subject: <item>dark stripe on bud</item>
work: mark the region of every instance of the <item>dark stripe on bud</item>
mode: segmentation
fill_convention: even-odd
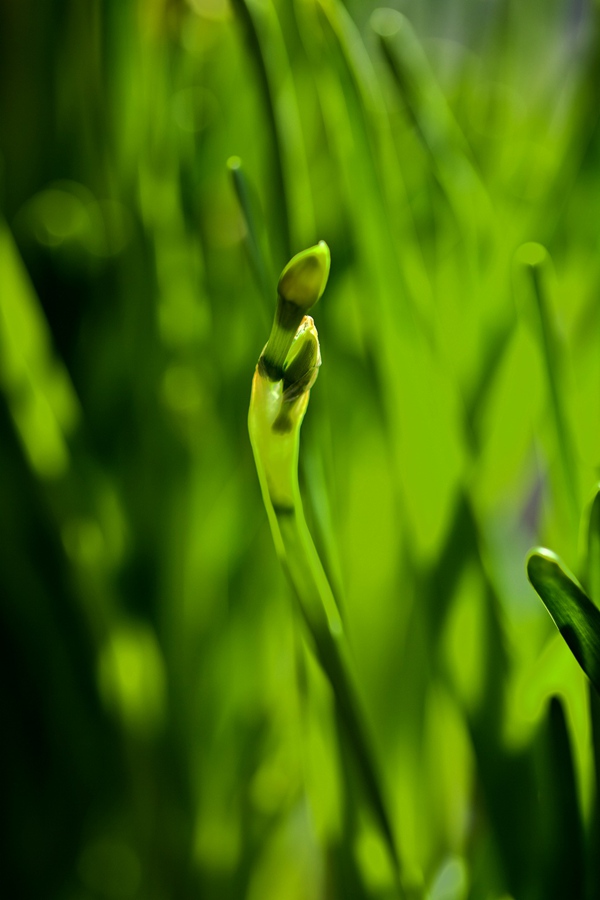
[[[266,356],[262,355],[259,359],[258,366],[258,370],[260,375],[274,382],[282,380],[284,376],[284,372],[283,368],[272,363]]]
[[[273,432],[277,434],[287,434],[292,430],[293,426],[289,408],[283,407],[274,422],[272,428]]]
[[[295,515],[295,509],[293,506],[273,503],[273,509],[277,517],[286,517]]]
[[[286,300],[279,295],[275,315],[275,324],[282,330],[295,334],[304,316],[304,311],[295,304]]]
[[[319,358],[319,348],[317,340],[314,333],[307,331],[300,335],[297,340],[298,348],[284,371],[284,391],[286,391],[295,384],[304,380],[307,374],[318,364]]]

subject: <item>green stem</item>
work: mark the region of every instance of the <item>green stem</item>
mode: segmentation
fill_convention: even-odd
[[[398,897],[406,897],[401,881],[399,857],[367,725],[357,691],[348,646],[344,636],[342,622],[334,596],[305,520],[298,481],[298,463],[300,428],[308,403],[310,388],[316,377],[320,360],[318,337],[311,317],[303,316],[298,333],[289,338],[288,329],[276,314],[272,334],[255,370],[249,413],[249,430],[264,501],[278,555],[294,592],[308,629],[316,656],[332,688],[339,719],[365,788],[368,800],[386,842],[394,870]],[[310,307],[311,288],[314,303],[325,285],[314,280],[314,258],[323,258],[324,248],[320,245],[295,258],[286,268],[279,283],[279,310],[282,304]],[[280,380],[274,379],[273,364],[279,367]]]

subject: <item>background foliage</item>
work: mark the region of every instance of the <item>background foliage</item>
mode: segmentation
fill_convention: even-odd
[[[0,230],[0,691],[3,720],[2,809],[8,825],[2,879],[8,896],[70,900],[197,898],[281,900],[394,897],[385,850],[353,778],[332,727],[332,698],[307,647],[273,550],[245,429],[250,380],[270,325],[277,274],[292,254],[324,238],[333,252],[330,286],[315,313],[324,358],[303,431],[302,478],[313,533],[342,605],[409,886],[428,900],[573,899],[598,897],[597,712],[591,717],[587,682],[525,578],[524,557],[532,543],[547,543],[584,579],[579,525],[599,476],[600,442],[598,10],[591,2],[403,2],[402,13],[375,11],[375,3],[332,0],[1,0],[0,5],[0,146],[3,164]],[[257,257],[225,163],[241,157],[260,253]]]

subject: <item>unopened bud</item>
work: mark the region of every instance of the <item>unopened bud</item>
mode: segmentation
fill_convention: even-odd
[[[278,283],[278,294],[284,300],[298,307],[305,313],[320,299],[327,283],[330,267],[330,251],[325,241],[320,241],[317,245],[307,249],[295,255],[284,268]]]
[[[313,374],[317,370],[321,363],[319,342],[314,325],[311,318],[307,317],[307,325],[299,334],[293,344],[289,360],[284,370],[284,389],[286,393],[294,386],[299,384],[303,385]]]
[[[261,369],[273,382],[283,378],[283,370],[286,358],[298,329],[307,311],[319,300],[326,286],[330,265],[330,253],[326,242],[322,242],[294,256],[284,268],[278,283],[278,300],[274,321],[269,340],[261,358]]]

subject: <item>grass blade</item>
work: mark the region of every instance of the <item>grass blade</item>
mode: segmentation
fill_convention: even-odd
[[[597,863],[597,855],[600,844],[600,696],[590,688],[589,693],[589,710],[592,729],[592,749],[594,762],[595,784],[595,795],[588,837],[587,856],[587,894],[588,900],[593,900],[600,895],[600,873]]]
[[[591,507],[588,535],[587,574],[587,585],[591,598],[597,606],[600,602],[600,490],[598,490]]]
[[[302,122],[294,77],[278,14],[272,2],[259,3],[254,0],[234,0],[233,7],[244,26],[249,47],[257,66],[259,80],[269,122],[270,136],[274,150],[273,163],[273,174],[280,210],[283,248],[286,256],[310,241],[315,229],[311,187]]]
[[[255,278],[260,291],[264,309],[271,313],[271,286],[274,280],[270,261],[268,253],[264,221],[257,209],[257,195],[247,175],[241,159],[237,156],[232,156],[227,162],[227,167],[230,174],[233,186],[246,226],[246,243],[248,254]]]
[[[546,248],[534,241],[521,246],[517,253],[518,262],[523,265],[530,277],[538,316],[538,335],[546,376],[558,450],[568,499],[573,531],[575,533],[580,514],[576,459],[569,429],[561,376],[564,372],[564,361],[560,337],[555,319],[552,312],[548,284],[548,270],[550,258]]]
[[[598,692],[600,693],[600,613],[572,575],[567,572],[559,558],[546,548],[532,551],[527,562],[527,573],[530,581],[544,603],[570,649]]]
[[[483,229],[493,220],[489,198],[472,162],[470,148],[450,110],[449,105],[431,70],[425,53],[407,18],[395,10],[379,9],[373,15],[371,25],[378,38],[383,55],[407,107],[408,112],[417,129],[424,146],[430,154],[434,171],[455,212],[460,223],[467,233],[472,231],[474,222]]]
[[[549,900],[561,900],[567,896],[572,900],[582,900],[584,887],[583,831],[578,801],[573,755],[563,705],[558,697],[553,697],[550,703],[546,728],[545,759],[543,768],[546,783],[540,792],[543,812],[542,820],[547,842],[541,862],[544,873],[543,896]]]

